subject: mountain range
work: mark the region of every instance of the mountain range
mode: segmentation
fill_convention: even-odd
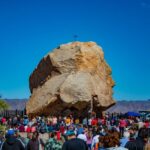
[[[116,101],[116,104],[108,109],[107,112],[119,112],[117,113],[121,112],[124,113],[129,111],[133,111],[136,112],[146,110],[150,110],[150,98],[149,100],[145,100],[129,101],[124,100],[120,101]],[[12,110],[22,110],[26,107],[25,106],[28,99],[5,99],[5,100],[9,105],[10,106],[9,109]]]

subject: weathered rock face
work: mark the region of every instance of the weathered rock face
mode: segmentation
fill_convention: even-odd
[[[107,64],[104,59],[104,54],[102,50],[96,43],[92,42],[74,42],[72,43],[64,44],[55,49],[47,55],[42,59],[37,67],[33,72],[30,77],[30,89],[32,94],[29,101],[27,103],[27,113],[31,115],[40,114],[60,114],[64,112],[69,109],[75,111],[79,113],[79,115],[89,109],[90,109],[91,99],[93,102],[93,106],[95,110],[101,111],[106,109],[116,103],[112,98],[112,87],[115,85],[111,77],[111,69]]]

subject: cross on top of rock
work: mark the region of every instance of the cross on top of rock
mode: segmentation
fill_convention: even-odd
[[[74,41],[77,41],[78,35],[74,35],[73,38],[74,36]]]

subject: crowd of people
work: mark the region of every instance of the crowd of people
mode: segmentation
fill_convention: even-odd
[[[1,125],[6,127],[6,131],[0,133],[0,150],[150,150],[150,125],[149,120],[145,120],[141,117],[132,117],[126,116],[122,114],[118,114],[114,113],[114,114],[107,113],[102,117],[96,117],[96,113],[89,118],[82,118],[84,119],[75,118],[71,115],[64,117],[59,116],[59,117],[54,116],[42,117],[38,116],[31,119],[28,118],[28,116],[21,117],[19,116],[8,118],[3,117],[0,119]]]

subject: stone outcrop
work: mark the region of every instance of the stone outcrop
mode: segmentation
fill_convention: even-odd
[[[40,62],[37,67],[33,72],[30,77],[30,86],[31,96],[26,106],[27,112],[29,115],[44,114],[46,115],[51,114],[61,114],[68,110],[73,110],[79,115],[83,112],[88,111],[92,105],[94,110],[100,111],[105,110],[114,104],[115,102],[112,97],[113,92],[111,87],[115,86],[111,76],[111,69],[105,61],[104,58],[104,54],[101,47],[99,47],[96,43],[92,42],[74,42],[72,43],[64,44],[55,49],[44,57]]]

